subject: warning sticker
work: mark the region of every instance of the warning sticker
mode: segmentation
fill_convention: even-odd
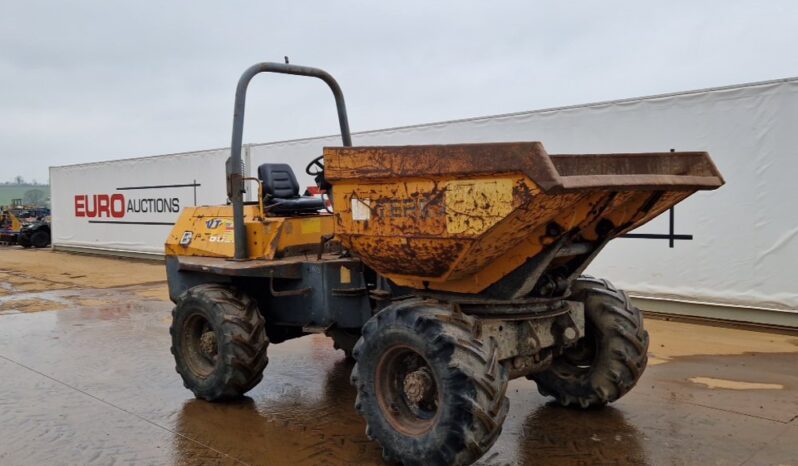
[[[351,205],[352,219],[356,221],[366,221],[370,219],[371,215],[370,201],[371,200],[367,199],[351,198]]]

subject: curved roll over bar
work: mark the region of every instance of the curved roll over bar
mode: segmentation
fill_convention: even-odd
[[[330,74],[320,69],[309,67],[278,63],[266,62],[254,65],[247,69],[240,78],[236,89],[234,109],[231,149],[231,171],[228,182],[232,186],[231,199],[233,209],[234,225],[235,260],[246,260],[248,256],[246,236],[246,230],[243,214],[243,200],[244,180],[241,156],[246,94],[249,83],[254,76],[260,73],[275,73],[314,77],[323,80],[330,88],[335,98],[343,146],[351,146],[351,137],[343,94],[339,85]]]

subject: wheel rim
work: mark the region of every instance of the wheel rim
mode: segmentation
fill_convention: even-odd
[[[585,327],[585,335],[573,346],[563,352],[561,361],[567,364],[571,371],[579,375],[588,375],[599,353],[599,340],[596,328],[588,322]]]
[[[438,382],[427,360],[418,352],[407,346],[396,346],[385,352],[380,359],[376,369],[376,396],[380,407],[386,418],[395,430],[411,436],[419,436],[430,430],[437,420],[441,398]]]
[[[218,344],[216,333],[208,320],[202,314],[192,314],[185,321],[183,328],[183,353],[184,360],[189,369],[200,378],[206,378],[214,371],[218,357]]]

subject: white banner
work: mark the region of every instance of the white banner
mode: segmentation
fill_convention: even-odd
[[[728,183],[714,192],[699,192],[674,209],[672,230],[668,213],[635,232],[647,237],[615,239],[589,268],[590,273],[610,279],[622,288],[643,295],[787,310],[798,310],[798,283],[792,270],[798,259],[798,217],[790,203],[798,200],[798,186],[794,179],[798,171],[798,80],[794,79],[669,95],[377,131],[354,134],[354,145],[388,145],[518,141],[541,141],[549,153],[576,153],[676,151],[708,151]],[[120,186],[202,183],[198,203],[222,203],[225,199],[223,168],[225,153],[217,151],[51,169],[55,243],[153,252],[161,250],[168,227],[98,224],[88,223],[88,218],[75,216],[75,195],[121,192],[132,199],[133,191],[117,191]],[[248,160],[249,172],[255,174],[257,165],[267,162],[290,163],[303,187],[314,183],[303,171],[307,162],[321,154],[322,147],[341,145],[338,136],[250,146]],[[180,188],[146,191],[146,198],[191,194],[191,190]],[[174,222],[174,212],[159,212],[157,219]],[[157,218],[128,212],[129,218]],[[189,200],[180,198],[181,207]]]
[[[50,168],[50,177],[52,185],[51,198],[53,226],[53,245],[137,253],[163,254],[165,239],[183,207],[196,205],[224,203],[226,199],[225,174],[225,161],[229,154],[229,149],[180,154]]]

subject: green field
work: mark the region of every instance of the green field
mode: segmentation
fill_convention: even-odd
[[[25,206],[50,206],[50,189],[49,185],[15,184],[0,184],[0,206],[8,206],[20,199]]]

